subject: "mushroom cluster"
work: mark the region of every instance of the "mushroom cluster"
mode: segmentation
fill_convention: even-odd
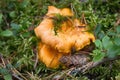
[[[93,34],[89,32],[85,24],[81,21],[75,18],[73,12],[68,8],[59,9],[53,6],[48,6],[48,11],[43,20],[35,29],[35,33],[36,35],[40,40],[38,44],[38,56],[41,62],[42,61],[47,67],[52,68],[58,68],[60,64],[60,58],[65,55],[66,56],[72,54],[72,50],[78,51],[86,46],[90,44],[90,43],[95,41],[95,38]],[[59,23],[56,23],[57,22]]]

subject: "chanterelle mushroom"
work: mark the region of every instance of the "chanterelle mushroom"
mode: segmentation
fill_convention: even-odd
[[[85,27],[86,25],[81,22],[79,21],[81,20],[75,19],[70,18],[74,16],[71,10],[67,8],[59,9],[53,6],[49,6],[48,8],[48,12],[41,23],[40,22],[39,26],[35,28],[35,33],[38,38],[40,38],[43,44],[41,45],[44,45],[39,48],[39,56],[40,54],[39,58],[49,67],[55,67],[59,64],[58,61],[59,63],[59,58],[63,55],[67,55],[71,53],[71,49],[73,49],[73,48],[77,51],[81,49],[87,45],[88,45],[92,42],[90,41],[94,41],[95,39],[94,35],[91,33],[87,32],[87,28]],[[55,34],[55,30],[54,30],[56,26],[54,23],[57,18],[56,14],[57,15],[59,15],[64,17],[66,18],[68,18],[61,22],[61,24],[59,26],[61,27],[57,29],[57,34]],[[55,58],[53,57],[54,55],[55,57]],[[45,56],[46,55],[48,56]],[[50,66],[51,65],[53,66]]]
[[[45,63],[47,67],[51,68],[55,68],[59,67],[60,62],[59,61],[59,60],[62,56],[63,53],[61,53],[47,45],[40,42],[38,45],[38,58],[44,63]]]

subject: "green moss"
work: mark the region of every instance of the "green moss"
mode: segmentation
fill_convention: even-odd
[[[54,25],[54,29],[55,35],[57,35],[57,31],[61,28],[61,24],[64,22],[69,20],[70,18],[70,16],[63,16],[59,14],[55,14],[54,20],[53,21]]]

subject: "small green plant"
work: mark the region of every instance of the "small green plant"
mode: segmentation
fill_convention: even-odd
[[[93,60],[95,61],[103,59],[105,57],[113,58],[119,55],[120,55],[120,48],[119,50],[120,45],[118,41],[120,40],[119,33],[120,35],[119,28],[120,30],[120,26],[117,26],[115,30],[113,31],[108,31],[106,35],[102,37],[104,38],[100,39],[102,40],[98,39],[95,41],[96,48],[97,49],[93,50],[93,58],[94,56]]]

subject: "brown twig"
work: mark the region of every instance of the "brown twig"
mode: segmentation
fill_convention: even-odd
[[[23,76],[20,72],[16,70],[17,69],[13,67],[9,69],[11,71],[9,71],[12,76],[19,80],[24,80],[22,79],[27,80],[29,80],[27,78]],[[7,64],[10,64],[11,65],[10,61],[7,59],[6,59],[1,55],[0,54],[0,58],[2,62],[1,66],[4,68],[6,68]]]
[[[35,54],[36,52],[36,57],[34,67],[35,70],[38,63],[38,52],[36,50]]]
[[[5,16],[3,16],[3,18],[6,24],[8,29],[9,29],[10,26]]]
[[[18,71],[14,68],[13,69],[15,74],[17,74],[25,80],[29,80],[25,77]]]
[[[80,72],[84,73],[86,71],[92,69],[92,68],[104,63],[110,61],[114,61],[120,59],[120,56],[113,58],[105,58],[100,61],[96,62],[94,62],[92,61],[83,66],[78,68],[74,68],[71,72],[73,71]]]
[[[63,75],[68,74],[68,75],[71,75],[74,71],[75,73],[79,73],[79,72],[83,74],[88,70],[89,70],[100,65],[101,64],[108,62],[108,61],[114,61],[120,59],[120,56],[114,58],[104,58],[104,59],[102,59],[101,61],[98,61],[98,62],[93,62],[93,61],[91,61],[81,67],[76,68],[76,67],[70,68],[71,69],[65,70],[61,72],[61,75],[59,75],[59,78],[56,79],[59,80],[63,78]],[[55,76],[57,75],[58,76],[57,74]],[[63,74],[63,73],[65,73]]]
[[[24,80],[18,76],[19,75],[13,74],[11,75],[13,76],[17,79],[20,80]]]

